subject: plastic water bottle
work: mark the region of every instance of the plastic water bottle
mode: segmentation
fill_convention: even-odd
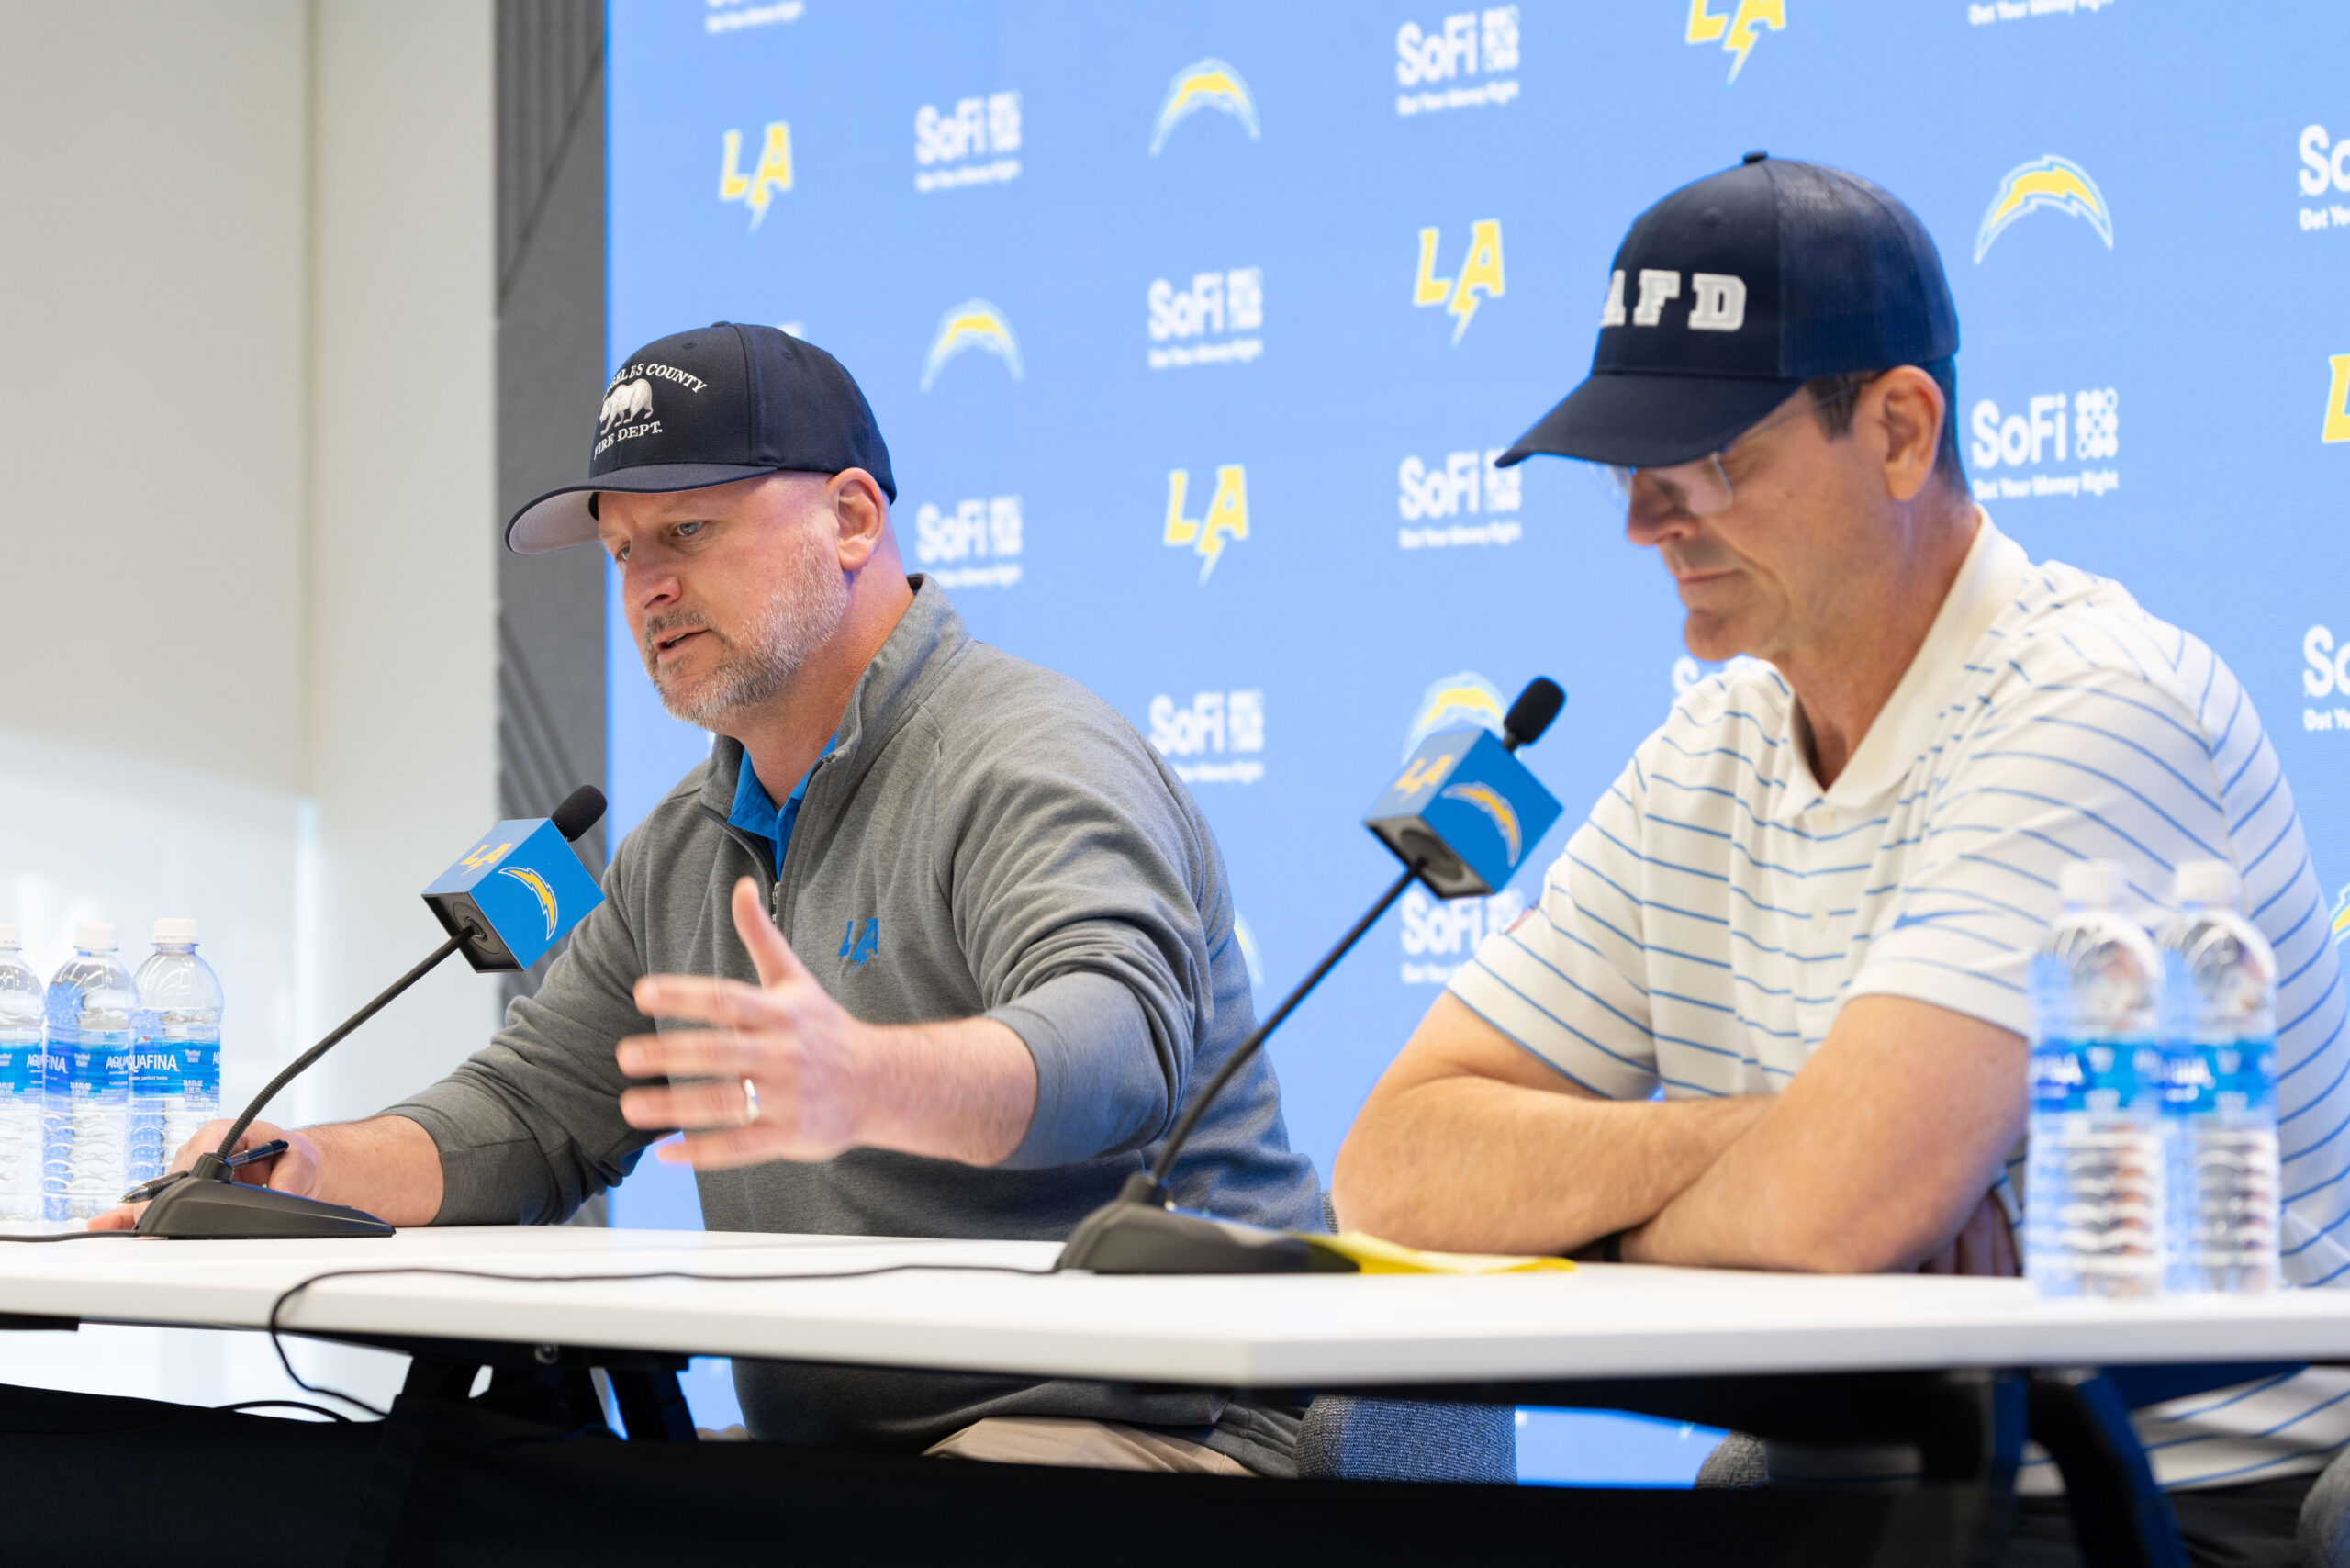
[[[2258,1292],[2273,1288],[2278,1278],[2279,1159],[2276,1120],[2275,958],[2262,934],[2237,911],[2238,879],[2226,862],[2207,860],[2184,864],[2176,872],[2175,896],[2182,910],[2159,934],[2165,971],[2164,1042],[2168,1076],[2163,1106],[2167,1172],[2165,1288],[2186,1292]]]
[[[44,1098],[43,1213],[50,1219],[88,1218],[116,1204],[127,1186],[125,1156],[133,994],[131,977],[116,955],[116,932],[112,923],[84,922],[74,927],[75,954],[54,975],[46,994],[47,1043]]]
[[[2034,1030],[2025,1208],[2026,1272],[2044,1296],[2137,1296],[2158,1292],[2162,1271],[2163,1153],[2158,1122],[2164,1064],[2157,1036],[2161,974],[2159,955],[2146,933],[2117,910],[2126,885],[2120,866],[2097,860],[2066,866],[2059,886],[2065,905],[2031,963]]]
[[[137,997],[129,1092],[129,1180],[132,1184],[165,1173],[174,1154],[207,1122],[218,1115],[220,1091],[220,1027],[224,995],[215,972],[196,952],[198,924],[191,919],[158,919],[152,932],[155,949],[134,979]]]
[[[20,933],[15,924],[0,924],[0,1220],[34,1220],[40,1215],[41,1117],[44,987],[20,955]]]

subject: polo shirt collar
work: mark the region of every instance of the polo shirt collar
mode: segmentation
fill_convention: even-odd
[[[1781,792],[1779,816],[1785,820],[1819,801],[1835,811],[1852,812],[1873,809],[1897,789],[1930,740],[1940,711],[1964,677],[1967,659],[2020,588],[2030,561],[2022,549],[1996,528],[1986,510],[1976,506],[1976,536],[1925,638],[1897,687],[1832,786],[1822,791],[1807,762],[1807,729],[1797,700],[1789,700],[1781,730],[1790,767],[1789,787]]]
[[[759,779],[745,751],[741,755],[736,788],[727,823],[768,842],[772,847],[778,876],[792,826],[814,770],[814,764],[800,777],[780,807],[774,801]],[[832,753],[840,737],[836,730],[816,760],[820,763]]]

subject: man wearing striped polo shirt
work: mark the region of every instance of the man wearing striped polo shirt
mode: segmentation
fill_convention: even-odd
[[[2053,562],[2035,564],[1969,498],[1953,424],[1957,319],[1932,241],[1897,198],[1850,174],[1759,155],[1667,196],[1638,219],[1617,254],[1591,375],[1501,460],[1548,452],[1617,465],[1633,543],[1654,548],[1678,585],[1690,651],[1730,666],[1684,695],[1571,839],[1533,909],[1479,947],[1375,1088],[1336,1161],[1335,1200],[1345,1223],[1421,1246],[1761,1269],[2014,1272],[2027,1075],[2027,961],[2056,908],[2060,868],[2083,857],[2119,861],[2151,919],[2184,860],[2219,857],[2237,868],[2247,911],[2277,949],[2284,1262],[2295,1284],[2350,1283],[2350,1030],[2323,900],[2279,766],[2237,678],[2199,640],[2143,611],[2120,585]],[[2189,1543],[2254,1535],[2289,1546],[2300,1495],[2350,1430],[2350,1372],[2330,1367],[2157,1406],[2138,1417],[2156,1473],[2174,1495]],[[2025,1491],[2053,1487],[2045,1463],[2026,1468]]]

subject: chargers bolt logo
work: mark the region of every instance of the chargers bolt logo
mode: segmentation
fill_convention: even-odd
[[[921,383],[923,390],[929,391],[945,364],[967,350],[978,347],[1003,361],[1014,381],[1024,378],[1022,361],[1014,334],[1002,312],[985,299],[974,298],[951,308],[942,317],[927,355]]]
[[[1469,248],[1457,277],[1438,277],[1432,274],[1441,238],[1438,228],[1423,228],[1419,232],[1419,253],[1412,297],[1415,308],[1442,305],[1456,321],[1450,342],[1457,346],[1480,304],[1479,295],[1497,298],[1505,293],[1502,237],[1497,219],[1473,222]]]
[[[1258,112],[1247,83],[1233,67],[1215,58],[1205,58],[1175,73],[1155,123],[1148,153],[1156,158],[1170,134],[1181,122],[1203,107],[1213,107],[1239,120],[1252,141],[1261,139]]]
[[[755,231],[763,221],[775,192],[791,190],[793,183],[789,126],[778,120],[765,127],[765,140],[755,174],[746,177],[738,171],[742,139],[740,130],[727,130],[724,134],[719,197],[723,201],[743,201],[751,212],[749,230]]]
[[[878,953],[878,917],[869,917],[861,923],[853,918],[846,923],[844,938],[837,956],[846,959],[851,969],[860,968]]]
[[[2105,198],[2087,172],[2071,161],[2052,153],[2010,169],[2003,177],[1978,230],[1973,260],[1979,265],[1996,240],[2019,219],[2038,209],[2052,208],[2076,216],[2090,224],[2109,251],[2114,242],[2111,220]]]
[[[1727,16],[1712,11],[1710,0],[1690,0],[1684,41],[1692,45],[1720,41],[1721,47],[1734,57],[1725,85],[1734,84],[1758,39],[1757,29],[1784,30],[1786,25],[1785,0],[1738,0],[1734,12]]]
[[[1506,714],[1501,692],[1493,683],[1472,671],[1462,671],[1436,681],[1425,692],[1404,742],[1402,756],[1408,761],[1428,736],[1443,730],[1479,726],[1499,737],[1503,733]]]
[[[545,880],[534,870],[523,868],[499,868],[498,874],[513,879],[530,890],[538,900],[546,921],[546,935],[549,941],[553,940],[558,925],[558,907],[554,893]]]
[[[1488,785],[1478,781],[1449,785],[1438,792],[1439,798],[1459,800],[1479,810],[1490,818],[1503,839],[1510,866],[1516,868],[1522,852],[1522,835],[1517,813],[1510,802]]]
[[[1175,469],[1169,473],[1169,494],[1161,542],[1168,547],[1190,546],[1202,559],[1199,586],[1205,584],[1223,553],[1226,539],[1237,541],[1249,538],[1249,521],[1244,465],[1229,465],[1217,467],[1215,488],[1203,518],[1195,520],[1183,516],[1189,480],[1188,469]]]

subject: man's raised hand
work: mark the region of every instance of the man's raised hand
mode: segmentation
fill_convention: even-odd
[[[660,1150],[661,1158],[710,1170],[778,1159],[821,1161],[863,1141],[872,1096],[870,1029],[848,1014],[809,973],[767,913],[756,882],[740,879],[731,899],[733,923],[761,980],[757,986],[714,977],[648,975],[634,987],[635,1004],[648,1016],[702,1026],[627,1037],[617,1047],[618,1063],[632,1077],[670,1079],[670,1086],[630,1089],[621,1096],[621,1112],[633,1127],[690,1129],[680,1148]]]

